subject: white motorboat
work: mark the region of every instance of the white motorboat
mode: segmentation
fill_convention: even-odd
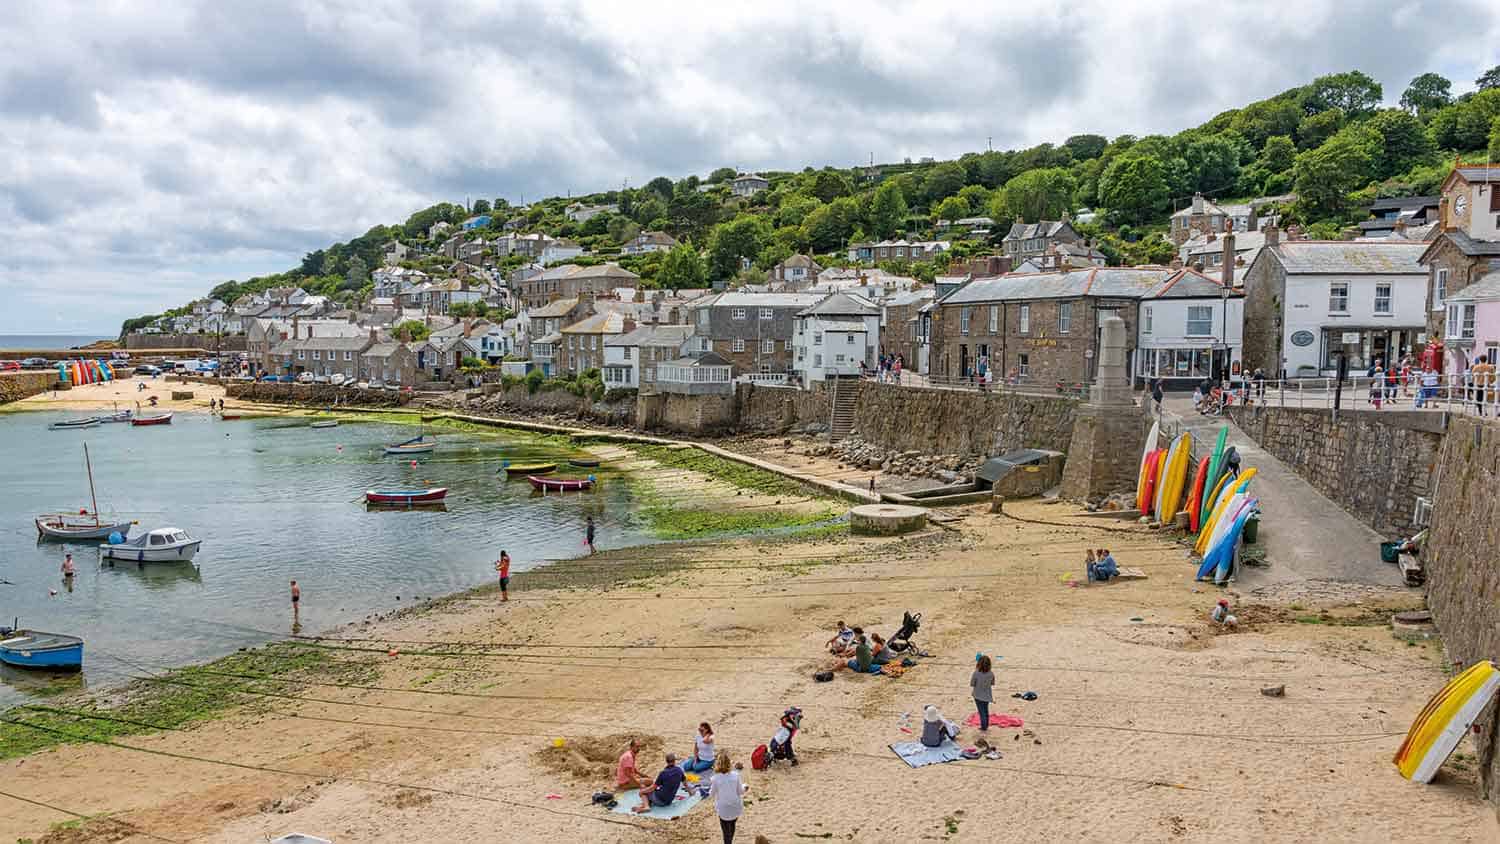
[[[155,529],[121,543],[106,543],[101,546],[102,556],[107,559],[134,561],[139,563],[148,562],[190,561],[201,547],[202,540],[192,538],[186,532],[174,527]]]

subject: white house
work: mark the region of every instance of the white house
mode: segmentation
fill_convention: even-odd
[[[792,368],[805,386],[832,376],[859,375],[864,367],[875,368],[880,340],[881,309],[860,297],[845,293],[835,293],[796,314],[794,323]]]
[[[1133,376],[1140,381],[1162,379],[1166,387],[1190,388],[1192,384],[1225,372],[1233,372],[1236,365],[1243,367],[1244,292],[1223,285],[1220,280],[1186,269],[1140,300]]]
[[[617,213],[619,208],[618,204],[585,205],[576,201],[565,208],[565,215],[569,220],[580,224],[602,213]]]
[[[1377,359],[1388,363],[1412,352],[1426,341],[1427,272],[1418,262],[1428,244],[1408,241],[1284,241],[1275,227],[1266,228],[1266,243],[1245,273],[1246,301],[1245,359],[1247,367],[1262,367],[1270,378],[1282,373],[1287,377],[1334,374],[1340,355],[1347,357],[1349,369],[1361,372]]]
[[[538,255],[538,260],[544,265],[570,260],[584,255],[584,250],[578,243],[564,239],[558,239],[547,242]]]
[[[640,326],[627,333],[605,338],[603,379],[607,388],[651,389],[655,386],[657,366],[678,359],[685,354],[692,328],[686,325]]]
[[[677,245],[678,241],[667,233],[659,231],[647,231],[639,234],[621,246],[621,254],[630,255],[646,254],[652,252],[668,252]]]

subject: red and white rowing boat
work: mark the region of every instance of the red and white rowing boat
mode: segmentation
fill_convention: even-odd
[[[442,502],[448,492],[448,488],[430,488],[423,490],[368,490],[365,494],[365,501],[370,504],[405,506]]]
[[[577,479],[540,477],[531,475],[526,478],[534,488],[543,491],[579,491],[589,489],[594,485],[594,480],[587,478]]]
[[[129,423],[133,426],[164,425],[171,423],[174,414],[170,412],[160,415],[132,417]]]

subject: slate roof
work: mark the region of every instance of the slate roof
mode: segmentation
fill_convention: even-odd
[[[1461,230],[1456,230],[1442,232],[1439,237],[1428,243],[1422,245],[1430,249],[1435,243],[1443,237],[1447,238],[1465,255],[1470,257],[1487,255],[1494,256],[1500,255],[1500,241],[1476,240]],[[1424,250],[1423,256],[1424,260],[1427,254]]]
[[[746,293],[732,291],[695,301],[691,306],[696,307],[712,306],[717,307],[794,307],[805,308],[816,304],[823,298],[823,294],[789,293]]]
[[[824,332],[837,332],[864,333],[868,331],[867,327],[861,322],[845,321],[833,321],[822,323],[821,327]]]
[[[364,351],[363,355],[367,357],[388,357],[404,344],[397,342],[381,342],[373,345],[368,349]]]
[[[870,316],[878,315],[881,311],[874,304],[860,297],[846,293],[841,292],[831,294],[817,303],[800,311],[797,316],[847,315]]]
[[[564,327],[560,330],[565,334],[618,334],[623,331],[625,319],[620,313],[612,311],[593,315]]]
[[[567,316],[578,304],[579,300],[575,297],[555,300],[539,308],[530,311],[529,315],[532,319],[558,317]]]
[[[1370,274],[1427,274],[1418,261],[1427,247],[1427,243],[1398,241],[1299,241],[1284,241],[1268,250],[1276,254],[1288,274],[1342,274],[1347,275]]]
[[[1450,303],[1459,302],[1466,302],[1489,301],[1500,299],[1500,270],[1492,270],[1477,281],[1458,292],[1446,297],[1445,301]]]
[[[927,289],[915,290],[897,294],[891,297],[886,301],[886,305],[892,307],[906,306],[921,301],[933,298],[935,291],[928,287]]]
[[[1456,172],[1463,176],[1467,180],[1471,182],[1478,181],[1500,181],[1500,165],[1466,165],[1456,168]]]
[[[1040,221],[1032,224],[1020,223],[1014,223],[1003,239],[1008,240],[1037,238],[1054,236],[1069,224],[1065,221]]]
[[[1098,267],[1062,272],[1015,274],[977,279],[953,292],[943,300],[943,305],[1076,298],[1087,296],[1110,298],[1185,298],[1218,297],[1222,286],[1218,281],[1190,270],[1174,270],[1162,267]]]
[[[678,347],[692,334],[692,327],[685,325],[664,325],[662,326],[641,326],[631,332],[607,338],[604,342],[605,347],[632,346],[646,347],[650,346],[663,347]]]

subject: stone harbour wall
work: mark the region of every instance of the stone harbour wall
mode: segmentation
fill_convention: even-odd
[[[1500,658],[1500,567],[1495,558],[1495,549],[1500,546],[1500,423],[1461,415],[1452,419],[1433,472],[1434,493],[1431,524],[1423,555],[1427,598],[1449,659],[1469,664],[1476,660]],[[1500,804],[1500,760],[1497,756],[1497,735],[1500,731],[1500,712],[1493,703],[1476,723],[1480,730],[1473,738],[1480,751],[1481,791],[1491,802]]]
[[[1341,413],[1335,423],[1329,410],[1284,408],[1256,405],[1230,411],[1234,422],[1262,448],[1284,462],[1318,490],[1362,522],[1381,533],[1394,536],[1410,531],[1416,497],[1429,495],[1432,475],[1448,414],[1407,411],[1353,411]]]
[[[177,351],[193,349],[211,352],[217,350],[227,352],[238,352],[247,350],[247,339],[245,334],[225,334],[221,336],[209,333],[201,334],[126,334],[124,348],[133,352],[139,351],[146,352],[157,350],[172,350]]]
[[[56,370],[37,370],[16,372],[0,373],[0,404],[16,401],[47,391],[58,381]]]
[[[917,450],[929,453],[966,455],[972,457],[997,456],[1017,448],[1040,448],[1068,453],[1079,401],[1068,397],[922,388],[861,382],[855,412],[855,431],[863,441],[893,451]]]
[[[642,431],[693,434],[709,434],[727,431],[736,425],[736,397],[730,394],[693,396],[667,393],[639,396],[636,403],[635,426]]]
[[[820,384],[810,390],[749,384],[737,384],[735,394],[735,424],[740,430],[782,433],[794,430],[806,430],[810,424],[817,431],[821,425],[824,431],[831,420],[832,393]]]
[[[380,390],[365,390],[335,387],[330,385],[247,382],[243,383],[231,383],[226,386],[226,396],[233,399],[256,402],[305,405],[319,407],[328,407],[336,404],[363,407],[398,407],[408,403],[411,397],[409,393]]]
[[[464,403],[460,409],[500,414],[541,415],[582,420],[610,426],[629,426],[635,424],[636,396],[634,392],[615,397],[614,401],[595,401],[587,396],[578,395],[565,388],[530,392],[524,383],[505,387],[485,385],[483,398]]]

